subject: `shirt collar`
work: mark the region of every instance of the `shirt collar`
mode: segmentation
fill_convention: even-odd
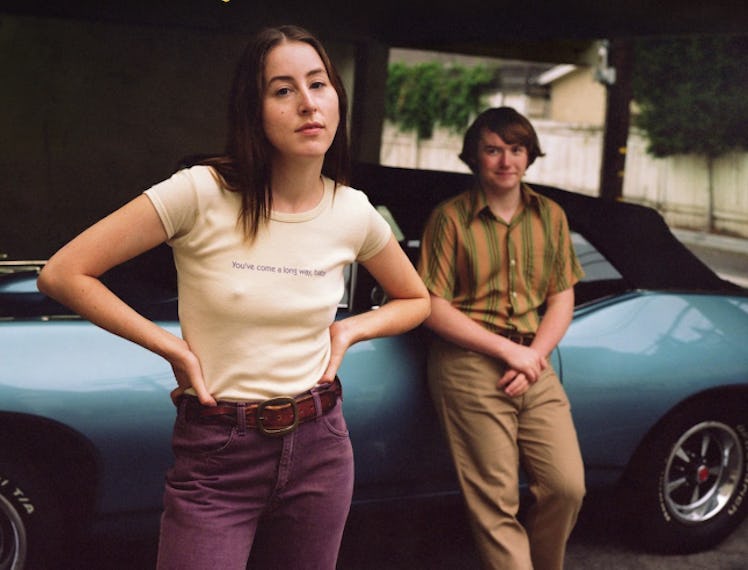
[[[471,192],[471,220],[475,219],[484,211],[490,212],[484,190],[476,181]],[[531,207],[537,210],[540,208],[540,199],[538,193],[533,190],[530,186],[522,182],[520,188],[522,202],[527,207]]]

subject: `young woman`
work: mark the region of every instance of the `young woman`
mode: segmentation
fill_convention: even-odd
[[[226,154],[182,170],[83,232],[51,258],[39,277],[39,288],[96,324],[166,358],[172,366],[177,384],[171,395],[178,409],[173,438],[175,464],[167,475],[157,567],[164,569],[244,568],[251,551],[258,568],[334,569],[354,483],[352,452],[339,401],[340,386],[336,373],[348,347],[361,340],[404,332],[422,322],[430,311],[427,291],[386,224],[362,193],[345,186],[347,174],[346,96],[339,77],[320,42],[301,27],[286,26],[263,30],[250,42],[238,65],[231,97]],[[138,314],[103,285],[99,275],[165,241],[172,246],[177,270],[181,339]],[[362,263],[385,289],[390,300],[378,310],[335,321],[336,308],[343,292],[343,268],[353,260]]]

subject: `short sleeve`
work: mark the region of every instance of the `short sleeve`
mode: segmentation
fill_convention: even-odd
[[[446,215],[442,208],[438,207],[431,214],[423,232],[418,269],[420,275],[430,293],[450,301],[454,297],[455,279],[456,249],[456,229],[453,220]]]
[[[172,240],[188,233],[193,226],[197,215],[198,203],[195,180],[194,168],[179,171],[167,179],[153,186],[144,192],[152,202],[159,216],[167,234],[167,239]],[[210,176],[209,172],[204,173]]]
[[[563,210],[558,206],[553,204],[557,211],[557,233],[555,242],[558,246],[557,253],[547,292],[549,295],[561,292],[573,286],[585,275],[574,249],[566,216]]]
[[[392,231],[389,225],[382,215],[376,210],[363,193],[360,194],[365,198],[364,215],[364,222],[366,229],[364,240],[362,245],[356,257],[357,261],[362,262],[372,258],[378,253],[383,250],[389,241]]]

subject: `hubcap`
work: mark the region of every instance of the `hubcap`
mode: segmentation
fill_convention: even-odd
[[[736,490],[739,479],[743,472],[745,459],[739,436],[730,426],[719,422],[702,422],[691,428],[681,436],[672,449],[667,463],[663,485],[664,496],[669,511],[679,521],[688,524],[696,524],[707,520],[717,515],[724,507]]]
[[[702,465],[697,468],[696,473],[696,483],[699,484],[705,483],[709,477],[709,471],[708,467]]]

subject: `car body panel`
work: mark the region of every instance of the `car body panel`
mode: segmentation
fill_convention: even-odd
[[[100,514],[159,509],[165,472],[171,464],[170,436],[175,410],[168,393],[176,384],[167,361],[82,320],[22,320],[0,324],[0,344],[4,358],[0,374],[0,413],[12,413],[53,422],[77,433],[96,451],[100,471],[98,507]],[[350,348],[339,373],[344,385],[344,406],[356,452],[357,501],[454,491],[450,460],[439,439],[436,417],[428,403],[420,332],[400,338],[384,338],[359,343]],[[165,328],[179,335],[178,322],[160,322]]]
[[[24,321],[0,324],[0,345],[4,354],[0,378],[0,409],[56,422],[79,434],[95,450],[100,468],[98,486],[98,509],[102,513],[130,510],[152,509],[160,503],[164,474],[171,461],[169,435],[175,410],[168,396],[175,383],[170,367],[166,361],[134,344],[110,334],[82,320],[53,321],[44,322]],[[164,323],[169,329],[178,330],[178,323]]]
[[[748,353],[745,349],[745,341],[748,337],[748,297],[717,297],[701,294],[658,294],[641,292],[632,294],[597,309],[592,307],[578,313],[560,345],[564,385],[573,406],[573,414],[588,469],[623,469],[646,433],[669,411],[682,401],[716,387],[744,386],[748,379]]]

